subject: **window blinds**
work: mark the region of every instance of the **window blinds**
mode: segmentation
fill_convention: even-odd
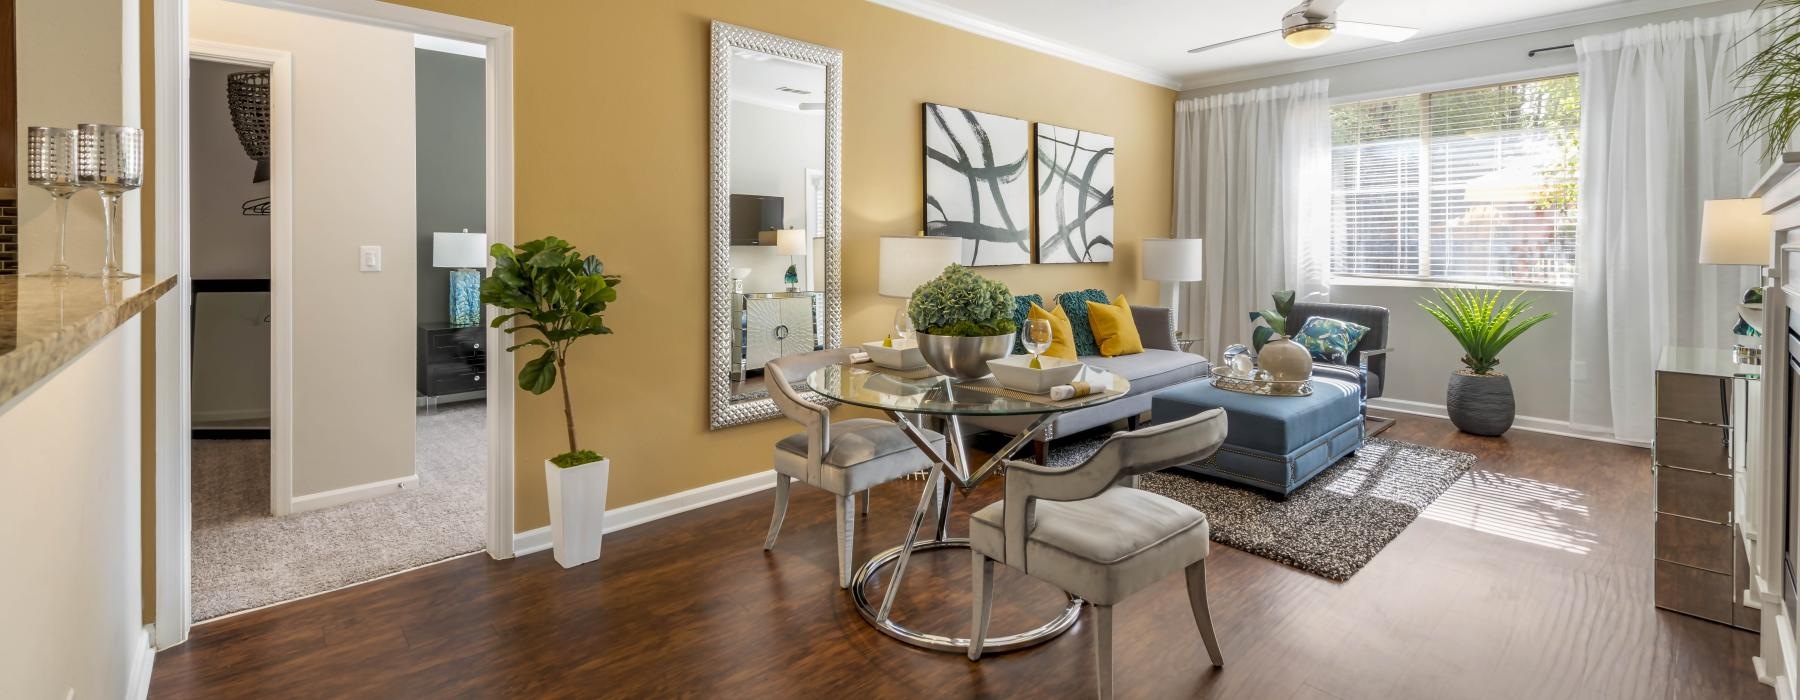
[[[1569,288],[1574,282],[1580,93],[1575,75],[1533,81],[1347,103],[1333,108],[1332,207],[1332,270],[1334,275]]]

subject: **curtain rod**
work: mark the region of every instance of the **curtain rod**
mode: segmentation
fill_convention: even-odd
[[[1574,43],[1534,49],[1527,52],[1528,58],[1535,58],[1538,53],[1569,49],[1575,48]]]

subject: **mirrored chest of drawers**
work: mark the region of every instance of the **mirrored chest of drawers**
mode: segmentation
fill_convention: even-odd
[[[1733,364],[1729,349],[1669,347],[1665,349],[1655,378],[1656,416],[1653,451],[1655,522],[1655,603],[1659,607],[1734,626],[1757,630],[1760,612],[1743,604],[1750,581],[1737,515],[1742,511],[1738,492],[1750,438],[1757,367]]]

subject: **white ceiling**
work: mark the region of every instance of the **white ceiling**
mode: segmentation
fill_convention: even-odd
[[[1275,34],[1199,54],[1185,53],[1189,49],[1279,28],[1281,17],[1301,0],[870,0],[883,5],[1078,60],[1153,82],[1187,86],[1205,82],[1207,78],[1250,68],[1389,45],[1373,40],[1336,35],[1323,46],[1305,51],[1289,47]],[[1410,42],[1572,12],[1571,18],[1614,9],[1619,16],[1699,4],[1712,0],[1346,0],[1338,11],[1339,19],[1416,27],[1421,30]]]
[[[804,103],[822,104],[824,100],[824,68],[816,64],[802,63],[746,49],[736,49],[732,58],[731,79],[731,95],[733,99],[774,107],[799,110]]]

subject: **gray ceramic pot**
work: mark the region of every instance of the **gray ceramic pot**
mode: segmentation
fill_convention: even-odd
[[[974,337],[940,336],[919,332],[917,336],[919,349],[924,360],[929,366],[941,374],[962,381],[979,379],[992,375],[987,364],[989,360],[999,359],[1010,355],[1014,338],[1013,334]]]
[[[1479,375],[1462,370],[1451,375],[1447,393],[1446,407],[1450,419],[1461,431],[1481,436],[1500,436],[1510,429],[1515,417],[1515,403],[1509,377],[1498,373]]]

